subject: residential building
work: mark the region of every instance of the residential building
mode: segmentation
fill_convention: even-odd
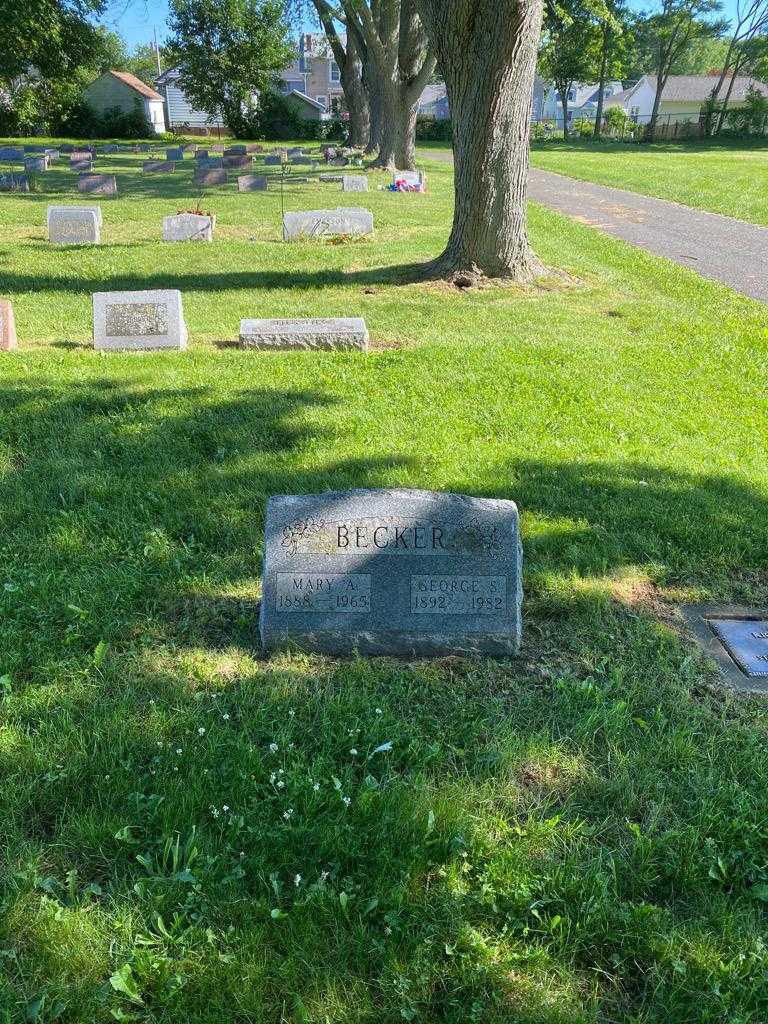
[[[450,116],[449,105],[445,83],[437,82],[426,86],[419,101],[418,110],[418,116],[434,118],[438,120],[448,120]]]
[[[325,36],[320,34],[303,33],[299,38],[296,58],[280,73],[278,85],[282,92],[288,95],[294,92],[309,98],[323,107],[327,114],[336,116],[341,114],[344,108],[344,96],[340,78],[340,69],[334,58]]]
[[[697,75],[669,76],[663,88],[659,113],[662,123],[676,124],[693,123],[698,124],[703,116],[703,108],[717,82],[718,75]],[[606,108],[620,105],[633,119],[645,124],[652,114],[657,82],[656,76],[646,75],[631,87],[613,95],[606,102]],[[744,76],[736,78],[729,100],[729,109],[736,109],[744,104],[748,93],[752,88],[768,98],[768,85],[756,79]],[[727,79],[720,96],[724,98],[730,80]]]
[[[183,128],[190,129],[194,132],[203,132],[213,129],[219,129],[224,128],[224,123],[220,116],[197,110],[179,85],[181,71],[177,68],[172,68],[160,75],[156,80],[157,90],[161,93],[165,105],[166,119],[169,129],[176,129]]]
[[[568,120],[569,124],[575,120],[586,118],[594,120],[598,104],[599,84],[575,82],[570,85],[567,98],[568,104]],[[561,96],[554,84],[547,83],[543,85],[543,94],[540,117],[534,116],[533,120],[543,120],[556,122],[559,126],[563,126],[563,105]],[[622,82],[618,81],[606,82],[604,95],[606,100],[623,89]]]
[[[139,108],[158,135],[166,131],[166,125],[163,96],[130,73],[116,70],[108,70],[87,87],[84,92],[84,100],[96,113],[103,116],[109,111],[118,110],[125,113],[131,113]]]

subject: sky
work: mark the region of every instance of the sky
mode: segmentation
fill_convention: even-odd
[[[102,20],[107,27],[119,33],[131,47],[139,43],[151,42],[153,36],[153,28],[157,29],[158,40],[162,43],[167,31],[168,3],[164,0],[110,0],[106,13]],[[737,0],[723,0],[723,11],[726,16],[732,15]],[[651,0],[635,0],[633,6],[640,10],[653,7]]]

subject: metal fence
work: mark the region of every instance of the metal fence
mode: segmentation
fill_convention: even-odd
[[[655,140],[680,140],[706,137],[707,133],[704,117],[693,118],[683,113],[661,113],[657,119],[655,133]],[[610,124],[604,113],[601,131],[602,138],[620,141],[640,141],[645,135],[652,115],[640,115],[628,116],[626,120],[619,124]],[[534,141],[544,140],[549,137],[563,136],[563,116],[557,118],[537,118],[531,120],[531,136]],[[596,112],[589,112],[569,117],[568,136],[575,138],[593,135]],[[762,136],[768,135],[768,119],[761,128],[748,134]],[[725,130],[733,131],[728,125],[726,120]]]

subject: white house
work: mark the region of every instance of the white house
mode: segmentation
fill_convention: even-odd
[[[103,74],[84,90],[84,100],[96,113],[103,115],[109,111],[117,109],[125,113],[131,113],[138,108],[152,125],[157,134],[163,133],[166,129],[163,97],[157,92],[135,76],[127,72],[110,70]]]
[[[680,124],[688,122],[699,124],[703,108],[717,82],[717,75],[685,75],[681,76],[669,76],[662,91],[660,113],[661,123]],[[631,87],[615,94],[606,101],[605,107],[620,106],[635,120],[646,124],[652,114],[657,82],[656,76],[646,75]],[[768,98],[768,86],[756,79],[748,77],[736,77],[729,101],[729,108],[733,109],[743,105],[748,93],[752,88]],[[725,95],[730,81],[727,77],[720,94],[721,100]]]

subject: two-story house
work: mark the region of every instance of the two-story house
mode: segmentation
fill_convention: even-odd
[[[324,35],[308,33],[303,33],[299,38],[297,55],[294,61],[279,74],[279,87],[284,94],[298,93],[320,104],[328,114],[337,115],[342,112],[344,105],[344,97],[340,79],[340,70]]]

